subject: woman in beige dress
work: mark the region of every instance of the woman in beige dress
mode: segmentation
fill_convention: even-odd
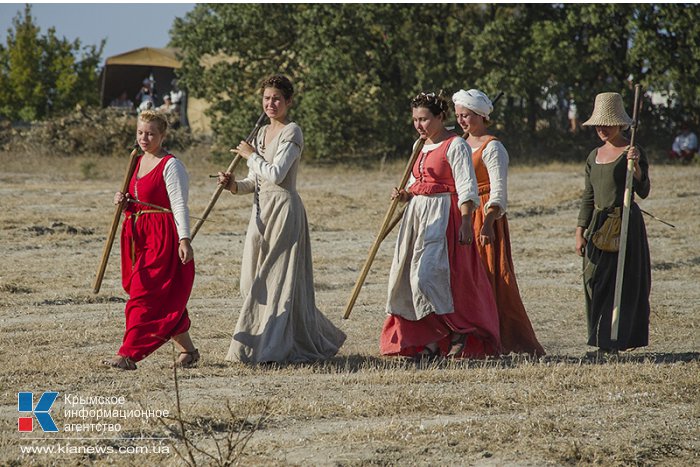
[[[234,194],[254,194],[254,202],[244,247],[240,285],[244,301],[226,360],[248,363],[283,362],[308,362],[330,358],[336,354],[347,336],[337,328],[316,308],[315,301],[311,251],[307,219],[304,206],[296,188],[297,171],[303,147],[303,135],[299,126],[288,119],[288,111],[292,103],[293,86],[285,76],[275,75],[264,80],[261,86],[263,108],[271,123],[262,127],[255,141],[256,148],[242,140],[234,152],[246,159],[249,170],[247,177],[237,181],[233,180],[230,173],[219,173],[219,183]]]

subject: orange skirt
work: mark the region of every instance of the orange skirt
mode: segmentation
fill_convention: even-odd
[[[502,350],[505,355],[511,352],[520,353],[526,353],[538,356],[544,355],[545,351],[537,339],[520,296],[512,260],[508,222],[505,214],[494,222],[495,240],[493,244],[482,246],[478,239],[484,220],[484,212],[482,208],[478,208],[475,212],[473,219],[476,246],[486,270],[496,301],[498,312]],[[489,201],[489,193],[481,194],[481,207]]]

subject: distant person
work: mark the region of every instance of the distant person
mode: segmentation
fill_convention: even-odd
[[[138,113],[140,113],[147,110],[155,110],[154,107],[154,101],[150,100],[144,100],[139,106],[137,110]]]
[[[189,336],[190,320],[186,306],[192,289],[195,273],[192,248],[190,242],[188,200],[188,175],[182,163],[161,146],[168,128],[164,115],[154,111],[144,111],[138,116],[136,137],[143,154],[139,158],[127,193],[115,192],[114,203],[118,205],[126,198],[128,202],[124,204],[124,219],[121,234],[122,285],[129,297],[125,307],[126,326],[121,347],[113,358],[102,361],[106,365],[124,370],[136,370],[136,364],[172,338],[180,352],[175,365],[186,368],[196,365],[200,357]],[[153,205],[139,204],[139,201]]]
[[[568,118],[570,126],[570,132],[575,134],[578,132],[579,128],[578,111],[576,103],[573,98],[569,100],[568,114]]]
[[[189,125],[187,114],[187,96],[185,91],[179,87],[178,80],[174,78],[171,82],[172,87],[170,94],[173,106],[173,115],[179,119],[180,125],[187,128]]]
[[[166,94],[163,99],[164,101],[162,105],[157,108],[158,111],[163,113],[166,114],[173,114],[175,110],[174,111],[174,106],[172,102],[172,100],[169,94]]]
[[[145,110],[149,110],[154,109],[155,105],[155,93],[153,89],[153,83],[151,79],[145,78],[142,82],[142,86],[136,96],[135,101],[137,106],[137,110],[139,113]]]
[[[300,159],[304,145],[302,129],[289,118],[294,89],[289,79],[281,75],[274,75],[263,80],[260,89],[262,107],[271,123],[260,128],[254,146],[242,140],[234,151],[247,161],[248,173],[244,179],[234,180],[231,173],[218,172],[219,184],[234,194],[253,194],[253,206],[244,246],[240,278],[240,289],[244,300],[227,355],[226,360],[248,363],[291,362],[309,362],[327,359],[335,355],[347,336],[316,308],[310,237],[305,209],[296,187]]]
[[[502,350],[506,354],[513,352],[541,356],[546,353],[537,339],[519,293],[511,251],[510,235],[507,214],[507,181],[509,158],[506,148],[496,137],[489,134],[490,114],[493,110],[493,104],[486,94],[476,89],[461,90],[452,96],[457,122],[464,132],[464,137],[471,149],[473,165],[478,185],[478,191],[482,208],[476,209],[473,216],[473,224],[477,248],[485,267],[498,309]]]
[[[677,135],[672,145],[672,149],[669,155],[671,160],[679,160],[683,162],[689,162],[693,160],[698,150],[698,140],[696,134],[691,131],[688,124],[684,122],[680,126],[680,134]]]
[[[413,125],[419,136],[425,143],[413,167],[407,189],[393,189],[391,197],[407,203],[399,229],[389,276],[386,316],[380,336],[380,352],[384,355],[403,356],[429,360],[440,357],[457,358],[481,357],[499,354],[501,348],[497,308],[486,271],[473,240],[472,213],[480,204],[476,176],[473,168],[470,148],[463,139],[446,128],[444,124],[449,108],[448,100],[438,94],[421,92],[411,102]]]
[[[184,91],[181,90],[178,85],[178,81],[174,78],[171,82],[172,88],[169,95],[173,108],[173,112],[178,113],[181,111],[184,98]]]
[[[128,97],[127,92],[125,89],[117,98],[113,99],[110,103],[110,107],[124,110],[130,112],[134,110],[134,105],[132,101]]]
[[[649,248],[645,225],[640,208],[634,201],[634,194],[645,199],[650,192],[649,165],[645,153],[638,148],[629,146],[630,141],[622,134],[631,125],[632,120],[625,111],[621,95],[617,93],[602,93],[597,95],[592,116],[582,126],[593,126],[603,145],[591,151],[586,160],[584,187],[575,235],[576,254],[583,257],[583,278],[588,327],[588,345],[600,348],[595,353],[617,353],[617,351],[647,346],[649,335],[651,268]],[[629,160],[634,161],[633,189],[632,200],[629,210],[629,219],[619,321],[619,330],[617,340],[611,340],[611,327],[616,281],[622,210],[626,182],[626,168]]]

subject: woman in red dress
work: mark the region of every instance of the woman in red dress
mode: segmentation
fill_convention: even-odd
[[[504,145],[488,132],[489,115],[494,108],[490,100],[483,92],[475,89],[467,91],[461,90],[453,95],[457,120],[472,151],[472,158],[478,185],[480,199],[483,209],[477,209],[474,214],[474,230],[477,237],[477,248],[485,266],[498,308],[502,349],[504,353],[526,353],[540,357],[546,353],[536,337],[520,296],[512,258],[508,223],[506,215],[507,203],[507,178],[509,157]]]
[[[135,370],[137,363],[172,338],[180,350],[177,365],[185,368],[194,366],[199,359],[199,353],[193,344],[188,333],[190,322],[186,307],[192,289],[195,273],[192,248],[190,244],[188,199],[188,176],[182,163],[162,147],[167,128],[167,119],[157,111],[144,111],[139,115],[137,125],[137,142],[144,153],[139,159],[127,193],[115,192],[114,203],[119,204],[126,199],[121,237],[122,284],[129,297],[125,308],[126,326],[122,345],[116,356],[103,362],[109,366],[125,370]]]
[[[380,347],[382,354],[430,358],[445,355],[449,357],[479,357],[498,354],[500,350],[499,324],[496,306],[485,271],[473,242],[472,211],[480,202],[469,148],[464,140],[443,127],[449,105],[441,95],[420,93],[412,102],[414,126],[425,143],[412,171],[407,190],[393,191],[392,197],[408,202],[400,227],[390,274],[387,310],[388,316],[382,329]]]

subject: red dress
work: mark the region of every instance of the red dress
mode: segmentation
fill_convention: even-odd
[[[137,362],[148,356],[173,336],[186,332],[190,326],[186,305],[192,289],[195,273],[193,260],[183,265],[178,256],[179,240],[173,214],[134,203],[128,203],[124,212],[126,217],[122,225],[121,246],[122,284],[129,297],[125,307],[126,327],[122,345],[117,354]],[[167,155],[147,174],[141,178],[137,177],[142,157],[138,162],[128,190],[131,197],[147,203],[170,209],[170,203],[163,175],[165,164],[175,156]]]
[[[493,227],[495,235],[494,243],[482,246],[480,242],[475,242],[489,278],[490,285],[494,293],[498,309],[502,347],[503,353],[527,353],[539,356],[546,354],[537,339],[520,296],[511,254],[511,247],[507,217],[504,215],[494,221]],[[481,206],[485,205],[490,199],[490,180],[487,168],[482,158],[483,152],[487,145],[496,138],[491,136],[479,149],[473,152],[472,158],[479,189]],[[473,225],[476,239],[480,233],[484,222],[485,212],[481,207],[474,212]]]
[[[451,193],[449,217],[445,234],[448,249],[450,286],[454,310],[444,314],[433,313],[414,321],[395,314],[390,314],[385,321],[380,338],[380,349],[382,354],[412,356],[419,352],[429,343],[437,342],[443,354],[449,350],[451,333],[468,334],[464,351],[456,357],[479,357],[498,354],[500,350],[499,326],[496,306],[484,268],[474,242],[465,246],[458,242],[461,217],[455,183],[447,155],[452,138],[417,160],[413,168],[413,175],[416,181],[408,190],[415,196],[428,196],[443,193]],[[406,217],[415,213],[408,207],[401,223],[411,224]],[[426,245],[416,244],[413,249],[422,249]]]

